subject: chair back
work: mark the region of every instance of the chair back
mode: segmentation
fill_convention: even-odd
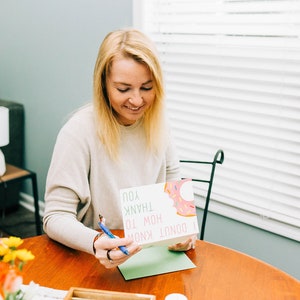
[[[186,160],[180,160],[180,163],[184,170],[185,174],[184,178],[190,178],[196,182],[205,184],[206,186],[205,190],[206,196],[204,196],[205,202],[202,223],[200,233],[200,240],[203,240],[204,238],[205,229],[208,210],[210,199],[213,183],[215,173],[215,169],[217,164],[222,164],[224,160],[224,154],[223,150],[219,149],[215,154],[213,160],[211,161]],[[201,171],[202,167],[204,169],[205,166],[206,172],[203,170]]]

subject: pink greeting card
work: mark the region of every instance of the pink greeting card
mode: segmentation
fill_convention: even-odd
[[[144,247],[154,245],[170,245],[184,241],[189,237],[200,232],[197,219],[192,182],[189,178],[184,180],[174,181],[130,188],[120,190],[120,197],[122,208],[124,231],[126,237],[130,237]]]

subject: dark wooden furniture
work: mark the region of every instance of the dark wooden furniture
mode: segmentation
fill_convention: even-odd
[[[197,240],[195,250],[191,250],[186,253],[197,267],[192,269],[127,281],[125,281],[118,269],[105,269],[93,256],[83,252],[73,250],[51,240],[45,235],[25,239],[22,246],[32,251],[35,256],[34,260],[29,262],[24,268],[24,283],[28,285],[31,280],[45,287],[67,290],[71,287],[77,287],[99,289],[115,291],[156,295],[156,300],[163,300],[168,293],[182,293],[190,300],[231,299],[255,300],[268,299],[277,300],[288,299],[300,299],[300,282],[287,274],[263,262],[233,250],[201,240]],[[117,235],[122,236],[122,231],[113,231]]]
[[[42,234],[41,222],[39,212],[38,191],[37,186],[37,182],[36,173],[25,169],[19,168],[15,166],[8,164],[6,164],[6,173],[2,176],[0,178],[0,186],[4,186],[4,197],[3,201],[4,207],[8,199],[6,192],[8,188],[9,185],[14,183],[16,182],[20,182],[27,179],[31,179],[33,196],[34,200],[35,214],[35,219],[37,236]],[[5,213],[4,209],[3,211],[3,215]],[[5,218],[5,215],[1,216]]]

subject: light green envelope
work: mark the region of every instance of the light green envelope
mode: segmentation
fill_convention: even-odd
[[[194,264],[187,256],[184,252],[179,252],[169,251],[166,246],[152,246],[154,247],[145,248],[130,258],[124,263],[118,267],[123,276],[127,280],[161,274],[166,273],[193,268],[197,267]]]

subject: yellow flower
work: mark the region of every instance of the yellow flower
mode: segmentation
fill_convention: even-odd
[[[17,258],[22,261],[25,262],[30,261],[28,260],[32,260],[36,257],[31,253],[32,252],[25,249],[19,249],[21,250],[16,250],[15,253]]]
[[[6,253],[7,255],[8,250],[9,251],[8,247],[1,245],[0,246],[0,257],[3,257]]]
[[[16,258],[16,254],[15,251],[10,251],[4,255],[2,261],[8,263],[14,262],[15,258]]]
[[[26,249],[17,249],[24,241],[20,238],[12,236],[12,237],[0,239],[0,300],[10,300],[23,299],[20,288],[23,281],[23,277],[22,272],[24,266],[29,260],[33,260],[35,257],[31,252]]]
[[[18,247],[23,243],[23,240],[22,239],[18,237],[11,236],[8,238],[3,238],[2,241],[3,244],[10,248],[16,249]]]

